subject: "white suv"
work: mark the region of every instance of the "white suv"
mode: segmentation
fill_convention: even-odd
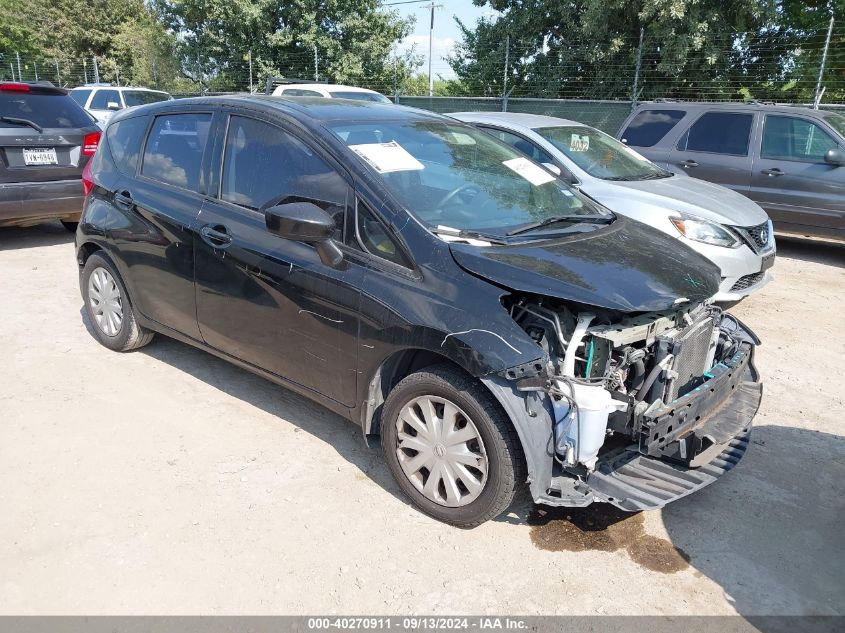
[[[358,87],[335,84],[305,83],[297,83],[295,84],[283,84],[276,87],[273,92],[273,96],[284,96],[288,97],[295,96],[338,98],[367,101],[381,103],[393,103],[389,98],[375,91]]]
[[[116,87],[109,84],[85,84],[87,85],[72,89],[69,94],[77,103],[85,109],[101,123],[105,124],[114,113],[125,108],[173,99],[171,95],[165,92],[138,87]]]

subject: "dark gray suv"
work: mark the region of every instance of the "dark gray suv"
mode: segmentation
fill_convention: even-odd
[[[99,145],[101,131],[94,119],[81,108],[64,90],[47,83],[0,82],[0,226],[27,226],[58,219],[70,230],[75,230],[84,199],[82,172]]]
[[[728,187],[751,198],[766,210],[778,231],[845,240],[845,116],[835,112],[805,108],[759,104],[713,103],[691,103],[664,101],[641,104],[625,121],[618,136],[626,144],[665,168]]]

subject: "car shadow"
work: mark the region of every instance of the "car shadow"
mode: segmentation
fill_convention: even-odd
[[[411,506],[392,478],[382,458],[380,449],[369,447],[359,426],[305,397],[206,352],[162,335],[157,335],[153,342],[138,352],[178,369],[233,397],[253,405],[279,419],[280,424],[287,423],[322,440],[348,462],[359,470],[363,477],[368,478],[406,505]],[[94,337],[93,328],[84,306],[79,311],[86,330]]]
[[[540,508],[524,498],[498,520],[529,525],[531,540],[537,548],[554,551],[624,551],[640,566],[655,573],[673,573],[689,567],[720,585],[732,607],[762,629],[778,626],[778,621],[759,622],[752,616],[783,615],[843,615],[842,595],[845,588],[845,567],[842,562],[845,533],[842,524],[845,514],[841,483],[845,478],[845,438],[839,435],[786,426],[763,425],[754,429],[750,450],[737,468],[710,486],[666,506],[658,511],[669,540],[648,535],[644,528],[646,513],[627,514],[608,504],[597,503],[585,508]]]
[[[55,221],[30,227],[6,227],[0,228],[0,251],[15,250],[38,247],[44,247],[73,242],[74,234],[66,230],[59,222]]]
[[[785,257],[813,263],[817,263],[845,268],[845,242],[830,241],[777,234],[776,239],[778,257]]]

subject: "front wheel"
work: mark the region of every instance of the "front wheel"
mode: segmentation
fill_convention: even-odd
[[[395,480],[414,505],[427,514],[441,521],[463,528],[474,527],[502,513],[511,503],[518,488],[525,480],[524,460],[520,442],[509,419],[490,393],[476,380],[449,365],[437,365],[405,377],[390,393],[384,405],[381,426],[381,442],[387,463]]]

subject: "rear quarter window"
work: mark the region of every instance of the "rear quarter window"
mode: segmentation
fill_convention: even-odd
[[[106,132],[108,148],[119,171],[127,175],[134,176],[136,171],[144,135],[148,122],[148,118],[143,116],[124,120],[109,125]]]
[[[56,94],[0,93],[0,112],[5,116],[26,119],[35,123],[43,128],[82,128],[94,125],[92,118],[68,95]],[[19,124],[4,122],[0,122],[0,127],[7,128],[21,128]]]
[[[665,137],[685,115],[685,110],[643,110],[636,114],[622,134],[620,139],[630,146],[645,147],[652,147]]]

